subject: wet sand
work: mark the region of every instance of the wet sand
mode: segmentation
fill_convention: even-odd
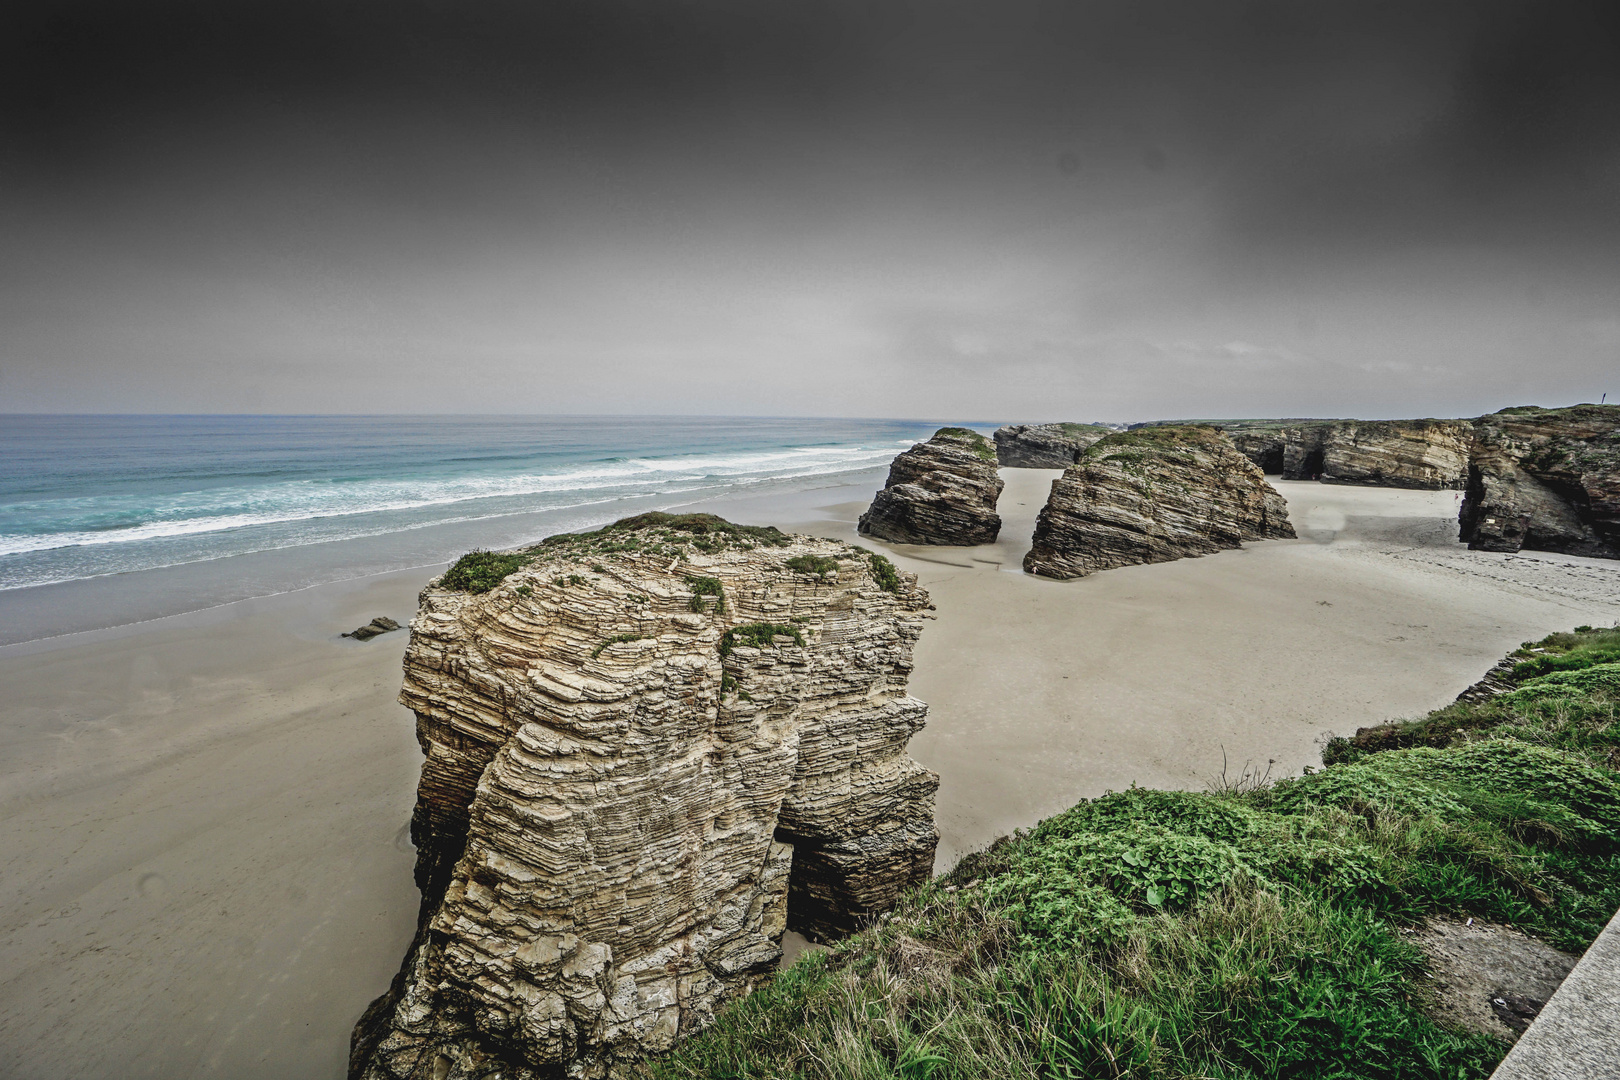
[[[407,826],[419,760],[410,714],[396,703],[403,633],[360,644],[336,636],[382,613],[406,622],[431,568],[338,583],[112,630],[0,648],[0,867],[0,1077],[198,1077],[335,1080],[343,1075],[349,1030],[365,1004],[388,985],[411,932],[416,909]],[[1280,484],[1302,537],[1160,566],[1124,568],[1066,584],[1025,577],[1017,569],[1053,471],[1005,470],[1003,542],[974,549],[887,548],[932,591],[938,611],[919,644],[912,693],[932,704],[929,726],[912,742],[914,757],[940,772],[941,863],[1082,798],[1131,784],[1200,788],[1226,764],[1230,775],[1249,764],[1282,776],[1316,762],[1321,736],[1442,705],[1518,642],[1582,622],[1609,623],[1620,617],[1620,565],[1549,555],[1472,554],[1453,542],[1456,494]],[[850,539],[869,487],[704,505],[731,517]]]

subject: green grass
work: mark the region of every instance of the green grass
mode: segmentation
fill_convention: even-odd
[[[970,429],[959,427],[943,427],[935,432],[930,441],[943,440],[961,444],[983,460],[995,465],[997,459],[994,444],[983,435]]]
[[[799,626],[767,623],[756,623],[732,628],[722,634],[718,648],[721,657],[729,656],[737,645],[758,648],[771,647],[775,636],[789,636],[799,646],[805,646],[804,636]]]
[[[1335,764],[1274,783],[1252,778],[1203,793],[1133,789],[1090,800],[961,860],[949,874],[907,894],[891,917],[788,970],[764,989],[724,1010],[715,1025],[646,1067],[656,1078],[1081,1078],[1485,1078],[1501,1059],[1506,1043],[1437,1025],[1423,1009],[1422,957],[1402,930],[1427,916],[1478,917],[1509,923],[1571,952],[1584,949],[1620,904],[1620,777],[1610,759],[1616,694],[1607,667],[1599,663],[1527,679],[1507,700],[1438,711],[1373,744],[1345,741]],[[1593,630],[1556,651],[1599,655]]]
[[[869,564],[875,581],[882,590],[896,594],[900,592],[901,582],[898,572],[893,563],[884,556],[876,553],[869,553]]]
[[[537,549],[545,553],[578,557],[625,552],[646,552],[659,555],[679,555],[687,546],[709,555],[730,549],[749,550],[758,547],[777,547],[789,545],[793,539],[773,526],[740,525],[711,514],[676,514],[649,512],[620,520],[593,532],[554,535],[545,539]]]
[[[692,592],[688,606],[692,612],[701,614],[710,611],[717,615],[723,615],[727,611],[723,587],[719,579],[711,576],[689,575],[684,580]],[[712,608],[706,605],[705,597],[714,597]]]
[[[806,554],[787,559],[784,564],[786,568],[795,572],[818,577],[837,570],[838,563],[835,558],[821,555]]]
[[[500,584],[504,579],[523,567],[530,560],[523,554],[501,553],[475,549],[459,558],[438,581],[441,588],[478,594],[489,592]]]

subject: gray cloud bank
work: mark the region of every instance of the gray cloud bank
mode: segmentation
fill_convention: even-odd
[[[1614,4],[1538,3],[728,3],[61,3],[14,8],[0,37],[0,410],[653,412],[1132,419],[1167,415],[1454,415],[1620,389],[1620,17]]]

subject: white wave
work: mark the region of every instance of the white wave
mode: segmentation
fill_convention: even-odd
[[[180,493],[157,499],[132,496],[79,498],[11,505],[0,509],[5,518],[52,516],[63,521],[63,528],[47,532],[0,532],[0,556],[67,548],[161,540],[270,525],[377,513],[421,510],[489,499],[563,495],[622,495],[627,488],[650,486],[662,493],[697,490],[705,480],[734,484],[836,473],[882,463],[892,456],[889,451],[865,447],[805,447],[749,454],[635,458],[557,473],[360,481],[308,480]],[[134,516],[147,518],[129,525],[93,527],[98,521]],[[551,509],[574,504],[570,502],[532,509]]]

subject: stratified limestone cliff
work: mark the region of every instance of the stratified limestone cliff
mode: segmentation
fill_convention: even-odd
[[[857,523],[860,533],[898,543],[961,546],[993,543],[1002,523],[995,509],[1004,483],[996,472],[996,453],[987,439],[968,429],[948,427],[940,429],[928,442],[916,444],[893,461],[886,485]]]
[[[1053,486],[1048,502],[1039,515],[1031,550],[1023,561],[1026,572],[1063,580],[1129,564],[1164,562],[1241,546],[1241,541],[1295,537],[1283,498],[1265,481],[1260,469],[1237,450],[1225,435],[1209,426],[1149,426],[1109,436],[1094,445]]]
[[[1003,467],[1064,469],[1075,463],[1086,448],[1110,433],[1110,429],[1101,425],[1070,423],[1054,423],[1033,425],[1006,425],[993,433],[998,464]]]
[[[1430,490],[1459,489],[1465,482],[1472,432],[1469,421],[1420,419],[1396,421],[1354,421],[1335,424],[1324,430],[1321,448],[1320,480],[1325,483],[1353,484]]]
[[[600,1077],[706,1023],[725,996],[745,992],[773,972],[786,926],[820,937],[849,931],[931,873],[937,837],[932,818],[937,777],[906,756],[907,740],[923,726],[927,706],[905,693],[927,597],[912,576],[843,543],[734,526],[709,516],[644,515],[593,534],[554,538],[512,560],[522,566],[481,595],[428,586],[411,629],[401,701],[414,711],[425,756],[412,826],[422,904],[419,932],[391,988],[355,1028],[350,1075],[361,1080]]]
[[[1436,490],[1463,487],[1472,437],[1470,421],[1420,419],[1392,421],[1319,420],[1257,421],[1221,421],[1214,424],[1227,433],[1239,450],[1266,473],[1280,474],[1284,479]]]
[[[1476,420],[1465,495],[1459,517],[1460,537],[1473,550],[1516,552],[1524,548],[1620,559],[1620,406],[1582,405],[1562,409],[1512,408]]]

